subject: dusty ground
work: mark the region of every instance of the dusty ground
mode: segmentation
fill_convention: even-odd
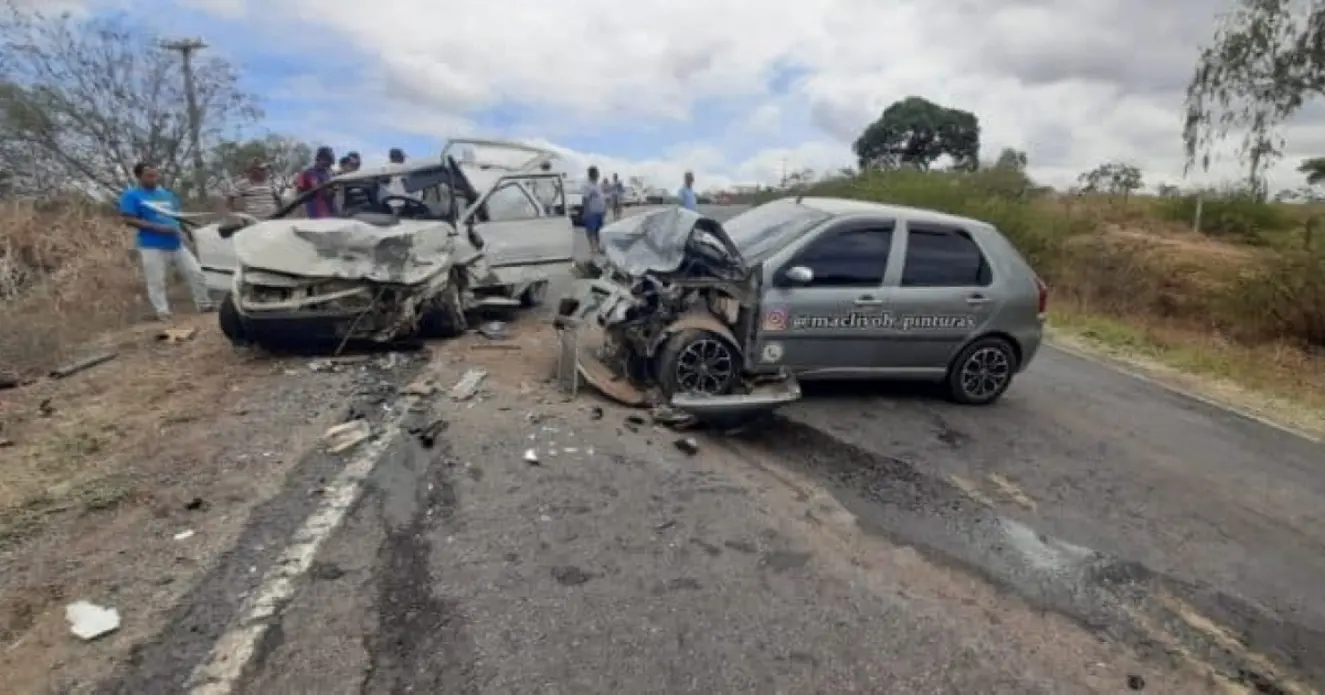
[[[282,488],[293,465],[329,424],[344,416],[344,397],[363,382],[358,367],[334,373],[311,371],[308,359],[276,359],[235,352],[215,330],[214,316],[180,318],[172,327],[197,331],[192,339],[177,344],[155,339],[162,327],[146,324],[88,349],[89,354],[108,348],[119,352],[115,360],[61,380],[48,380],[0,394],[3,406],[4,474],[0,497],[0,668],[12,692],[76,691],[106,676],[126,660],[131,646],[154,634],[173,605],[236,539],[255,505]],[[117,634],[89,645],[70,637],[63,613],[66,603],[81,599],[119,609],[124,625]],[[386,373],[409,370],[408,359]],[[175,534],[189,531],[192,537],[174,541]]]

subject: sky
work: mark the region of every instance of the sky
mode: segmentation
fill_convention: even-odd
[[[1140,166],[1148,185],[1220,182],[1238,176],[1242,168],[1230,153],[1220,157],[1209,172],[1183,179],[1180,108],[1199,48],[1213,33],[1217,11],[1231,0],[952,0],[632,0],[482,0],[41,0],[41,6],[124,13],[168,38],[198,36],[242,69],[246,88],[262,97],[267,116],[262,127],[379,161],[392,146],[417,156],[439,152],[447,138],[471,136],[511,138],[560,149],[571,172],[590,164],[670,189],[679,185],[682,172],[693,169],[700,189],[779,181],[785,170],[831,171],[855,163],[850,144],[890,103],[914,95],[977,114],[982,127],[982,155],[991,161],[1004,146],[1026,151],[1033,179],[1065,189],[1083,172],[1109,160]],[[1271,189],[1297,186],[1296,162],[1325,150],[1325,109],[1288,126],[1287,156],[1270,172]]]

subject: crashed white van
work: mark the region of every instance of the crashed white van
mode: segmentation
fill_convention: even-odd
[[[228,293],[220,315],[224,332],[235,342],[283,345],[293,340],[388,341],[428,334],[445,335],[464,330],[466,310],[537,305],[546,297],[549,270],[573,261],[574,231],[565,212],[562,176],[542,170],[555,152],[500,141],[451,141],[438,159],[391,165],[337,176],[315,191],[305,192],[265,221],[249,218],[196,228],[192,234],[210,289]],[[330,191],[339,211],[336,219],[304,219],[304,205],[312,195]]]

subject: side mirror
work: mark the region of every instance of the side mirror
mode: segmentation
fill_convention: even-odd
[[[814,275],[811,269],[804,266],[794,266],[786,271],[784,275],[786,279],[794,283],[803,285],[812,283]]]

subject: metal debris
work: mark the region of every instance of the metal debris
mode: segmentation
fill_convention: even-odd
[[[506,324],[500,321],[490,321],[480,326],[477,330],[479,333],[490,340],[503,340],[507,339]]]
[[[578,323],[569,317],[565,318],[557,327],[557,351],[555,373],[555,377],[559,387],[564,393],[571,397],[575,397],[578,393],[579,381],[579,357],[578,353],[579,341]]]
[[[5,371],[7,372],[0,372],[0,390],[4,390],[16,388],[23,385],[23,380],[17,373]]]
[[[59,379],[67,377],[90,368],[104,363],[116,358],[119,354],[115,352],[106,352],[91,356],[55,369],[50,372],[49,376],[54,379]]]
[[[365,420],[353,420],[331,427],[324,434],[323,439],[327,444],[329,453],[341,453],[353,447],[371,436],[371,428]]]
[[[186,540],[191,537],[195,535],[195,530],[190,529],[179,532],[173,535],[173,540],[177,541],[181,541]]]
[[[74,635],[86,641],[90,641],[115,631],[120,627],[120,617],[118,611],[113,608],[106,608],[81,600],[70,604],[66,608],[66,620],[70,623],[71,631]]]
[[[692,438],[683,438],[675,441],[674,444],[677,449],[688,455],[694,456],[699,450],[698,443]]]
[[[449,425],[445,420],[438,418],[421,427],[410,430],[415,435],[422,446],[429,449],[435,446],[436,441]]]
[[[532,449],[525,450],[524,457],[523,456],[525,462],[531,465],[539,466],[540,462],[536,450]]]
[[[477,392],[478,388],[482,381],[487,375],[487,371],[480,369],[469,369],[462,377],[451,390],[451,396],[454,400],[461,401],[466,400],[474,396]]]
[[[651,417],[654,423],[675,429],[687,429],[698,424],[697,417],[666,405],[655,407],[651,412]]]

